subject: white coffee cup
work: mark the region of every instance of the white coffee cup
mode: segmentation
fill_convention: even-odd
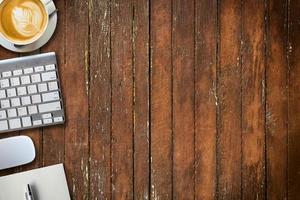
[[[51,15],[55,12],[56,12],[56,9],[53,3],[52,2],[51,4],[52,0],[37,0],[40,1],[42,3],[45,13],[47,13],[46,17],[46,21],[44,27],[43,25],[43,29],[39,31],[39,33],[35,35],[32,39],[24,41],[15,41],[7,37],[6,34],[2,33],[1,28],[0,30],[0,34],[3,38],[5,40],[15,45],[22,45],[20,46],[31,44],[35,42],[41,38],[44,34],[47,28],[49,23],[49,19]],[[1,8],[1,4],[9,0],[0,0],[0,6]]]

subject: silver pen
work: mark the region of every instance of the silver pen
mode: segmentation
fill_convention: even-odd
[[[26,190],[25,194],[26,200],[34,200],[34,198],[31,186],[29,185],[31,184],[27,184]]]

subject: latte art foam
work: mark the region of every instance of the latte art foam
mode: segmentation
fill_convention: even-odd
[[[48,21],[48,15],[43,4],[40,0],[4,0],[0,5],[0,30],[2,34],[9,40],[15,43],[28,43],[33,41],[37,38],[41,36],[41,34],[45,31]]]
[[[43,16],[42,12],[36,4],[29,2],[25,2],[19,6],[16,6],[12,11],[12,16],[11,16],[14,28],[18,34],[22,35],[24,37],[29,38],[27,37],[32,37],[35,35],[42,29],[43,25]]]

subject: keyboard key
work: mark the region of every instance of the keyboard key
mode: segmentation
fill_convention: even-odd
[[[27,115],[27,111],[26,107],[21,107],[17,109],[18,111],[18,116],[26,116]]]
[[[42,98],[43,102],[46,102],[58,100],[60,99],[59,96],[59,92],[53,92],[49,93],[46,93],[42,94]]]
[[[41,78],[40,74],[33,74],[35,75],[31,75],[31,77],[32,83],[36,83],[41,82]]]
[[[11,101],[11,105],[12,107],[16,107],[21,105],[20,102],[20,98],[16,97],[18,98],[12,98]]]
[[[37,89],[36,85],[29,85],[31,86],[27,86],[28,94],[33,94],[37,93]]]
[[[16,95],[16,89],[14,88],[10,88],[12,89],[7,89],[7,96],[10,97],[15,97]]]
[[[18,96],[26,95],[27,94],[26,87],[22,86],[24,87],[18,87],[17,90]]]
[[[9,118],[12,118],[17,116],[17,112],[16,109],[8,109],[7,112]]]
[[[2,109],[5,108],[9,108],[10,107],[10,103],[9,100],[2,100],[0,101],[1,103],[0,104]]]
[[[21,78],[21,82],[23,85],[30,84],[30,77],[28,76],[22,76]]]
[[[28,74],[33,73],[33,68],[28,68],[24,69],[24,74]]]
[[[58,100],[58,102],[55,102],[43,104],[38,105],[39,111],[41,113],[49,112],[53,111],[57,111],[63,109],[61,108],[61,104]]]
[[[35,72],[43,72],[44,70],[44,66],[39,66],[35,67]]]
[[[29,96],[24,96],[26,97],[21,97],[22,106],[23,105],[27,105],[31,104],[31,101]]]
[[[50,113],[46,113],[48,114],[43,114],[42,117],[43,119],[52,118],[52,114]]]
[[[33,121],[33,125],[36,126],[42,125],[42,120],[35,120],[37,121]]]
[[[23,117],[22,120],[23,127],[28,127],[32,126],[31,119],[30,117]]]
[[[1,88],[5,88],[10,86],[9,81],[9,79],[2,79],[4,80],[0,80],[0,84]]]
[[[55,123],[62,122],[63,122],[63,117],[55,117],[54,120]]]
[[[13,119],[9,120],[9,125],[11,129],[14,129],[21,128],[21,123],[20,118],[15,118],[17,119]]]
[[[6,119],[7,117],[6,112],[7,111],[4,110],[0,111],[0,121],[2,119]]]
[[[23,73],[21,69],[19,70],[14,70],[13,73],[14,76],[18,76],[23,74]]]
[[[8,130],[8,124],[7,120],[3,120],[5,121],[0,121],[0,131],[7,130]]]
[[[35,114],[37,114],[38,113],[37,108],[37,106],[35,105],[31,106],[28,106],[28,112],[30,115]]]
[[[55,71],[51,71],[51,72],[42,73],[42,80],[45,81],[52,81],[57,79],[57,76]]]
[[[50,119],[43,119],[43,123],[45,124],[49,124],[53,122],[52,118],[48,118]]]
[[[46,71],[55,70],[55,65],[53,64],[49,65],[47,65],[45,66],[46,70]]]
[[[14,77],[10,79],[11,85],[14,86],[19,86],[20,85],[20,81],[19,77]]]
[[[10,71],[6,71],[8,72],[3,72],[2,75],[2,77],[8,77],[12,76],[12,72]]]
[[[46,92],[47,90],[47,84],[45,83],[41,83],[43,84],[38,84],[38,91],[41,92]]]
[[[6,94],[5,90],[0,90],[0,99],[6,98]]]
[[[50,82],[48,83],[49,91],[58,90],[58,84],[55,80],[54,82]]]
[[[34,104],[41,103],[41,97],[38,93],[38,95],[34,95],[30,98],[32,98],[32,103]]]

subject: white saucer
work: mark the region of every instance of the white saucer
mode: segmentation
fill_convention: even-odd
[[[0,45],[9,50],[16,52],[22,53],[31,52],[36,50],[40,48],[46,44],[51,38],[55,31],[57,24],[57,12],[56,12],[52,14],[49,19],[49,23],[47,28],[45,32],[41,37],[40,39],[33,43],[28,45],[20,46],[16,46],[10,42],[4,39],[3,36],[2,37],[0,33]],[[55,8],[55,5],[53,1],[51,2]]]

